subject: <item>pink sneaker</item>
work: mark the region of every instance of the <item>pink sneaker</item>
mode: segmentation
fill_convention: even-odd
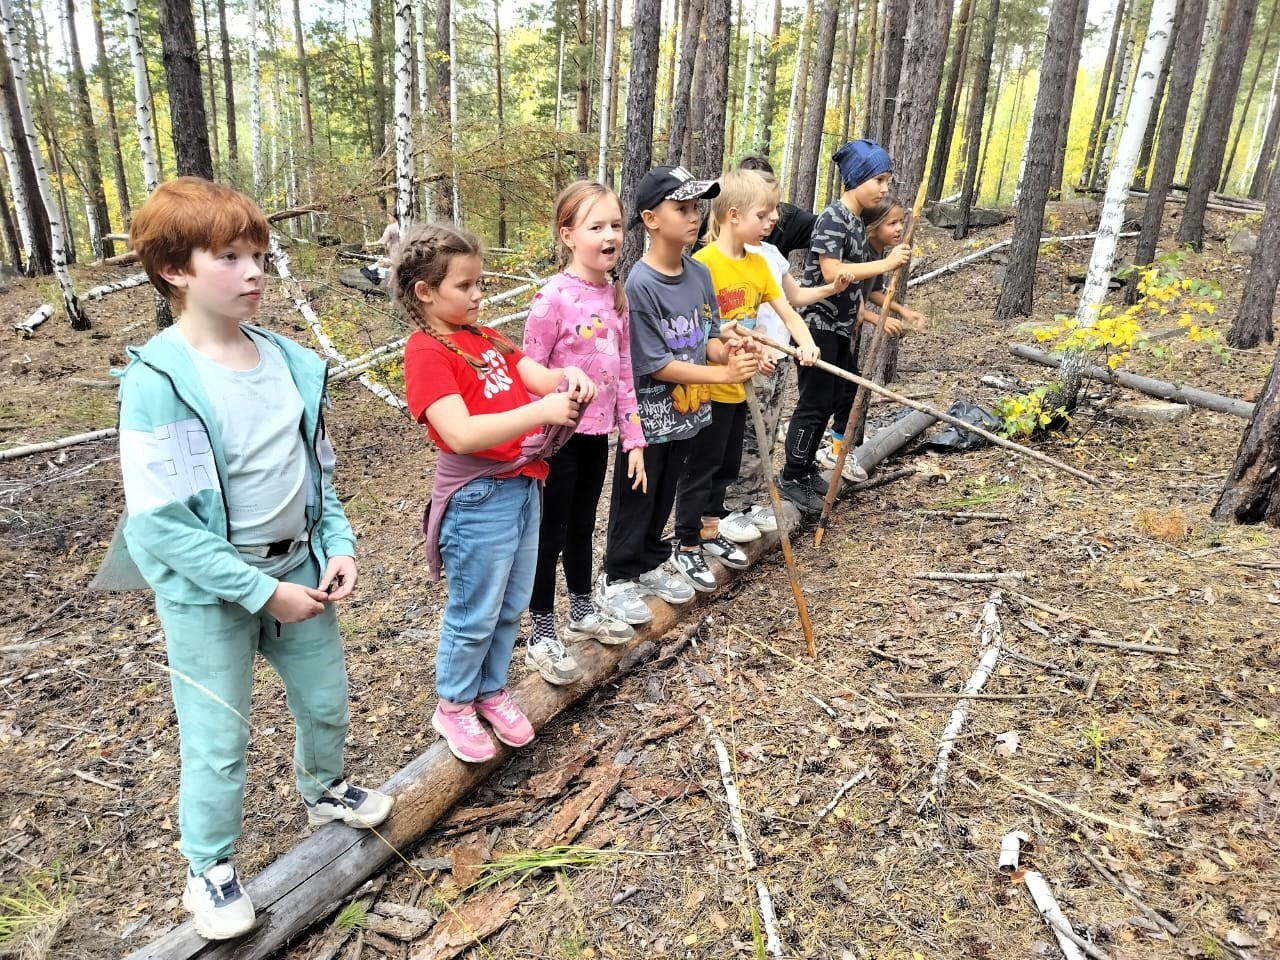
[[[438,704],[432,718],[432,726],[445,740],[452,753],[460,760],[470,763],[483,763],[496,757],[496,748],[479,720],[474,704],[456,704],[441,700]]]
[[[505,689],[487,698],[476,701],[475,707],[480,716],[490,724],[499,740],[512,747],[523,747],[535,738],[536,732],[517,703]]]

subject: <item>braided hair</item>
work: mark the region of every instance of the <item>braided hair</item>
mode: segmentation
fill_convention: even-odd
[[[558,269],[563,272],[572,261],[573,252],[565,243],[561,234],[562,229],[573,229],[596,203],[603,199],[611,199],[617,203],[621,214],[621,203],[611,189],[597,182],[586,180],[578,180],[565,187],[556,198],[553,217],[553,233]],[[620,315],[628,308],[623,286],[619,281],[615,271],[610,272],[607,278],[614,288],[614,309]],[[620,235],[617,242],[621,247],[622,239]]]
[[[389,283],[393,299],[402,311],[425,333],[462,358],[476,371],[486,371],[489,365],[458,347],[452,336],[434,329],[416,293],[417,284],[421,282],[429,288],[438,289],[445,279],[452,261],[457,256],[483,256],[483,248],[478,238],[469,232],[447,224],[436,223],[413,226],[404,235],[392,267]],[[460,328],[480,337],[494,346],[505,356],[516,349],[512,342],[499,334],[486,332],[476,325],[469,324]]]

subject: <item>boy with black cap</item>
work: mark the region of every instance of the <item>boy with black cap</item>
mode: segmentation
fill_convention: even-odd
[[[860,214],[883,197],[889,188],[893,164],[887,152],[874,140],[862,139],[848,142],[833,155],[846,188],[840,197],[820,214],[813,228],[802,283],[804,287],[820,286],[844,275],[850,282],[844,291],[806,307],[804,317],[824,360],[850,372],[857,372],[857,325],[863,297],[862,281],[894,270],[910,261],[910,246],[903,243],[891,249],[883,259],[874,259]],[[838,430],[847,422],[855,392],[852,384],[813,366],[799,369],[799,396],[787,430],[785,460],[779,491],[805,513],[820,512],[827,487],[815,469],[815,456],[828,423],[834,418]]]
[[[720,187],[715,181],[696,180],[684,167],[659,166],[644,175],[637,187],[633,225],[643,223],[650,243],[647,252],[626,277],[625,288],[629,308],[631,353],[639,415],[648,445],[644,452],[647,483],[638,488],[627,481],[626,454],[619,448],[615,465],[604,569],[597,587],[597,603],[613,618],[632,624],[646,623],[653,615],[643,597],[653,594],[673,604],[691,600],[695,592],[673,567],[670,544],[661,537],[674,505],[677,485],[692,439],[710,422],[709,383],[743,383],[754,375],[758,361],[752,343],[734,336],[731,324],[721,329],[716,294],[708,270],[683,252],[696,239],[700,220],[699,200],[716,196]],[[724,366],[707,367],[708,358]]]

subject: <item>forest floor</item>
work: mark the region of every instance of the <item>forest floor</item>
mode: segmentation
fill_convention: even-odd
[[[1114,417],[1121,394],[1094,384],[1069,428],[1038,443],[1042,450],[1099,476],[1096,488],[995,447],[947,455],[911,450],[880,468],[915,467],[915,475],[842,502],[820,551],[805,531],[794,541],[817,636],[817,659],[807,658],[780,556],[762,560],[723,598],[688,615],[715,619],[674,658],[637,667],[563,715],[466,802],[480,819],[431,833],[366,896],[377,914],[457,906],[480,861],[512,862],[554,813],[624,765],[625,775],[578,839],[579,865],[528,874],[510,899],[511,920],[466,955],[509,958],[710,958],[763,956],[754,879],[770,889],[785,956],[818,958],[999,958],[1061,955],[1021,880],[996,869],[1001,836],[1016,829],[1030,836],[1021,862],[1042,872],[1079,936],[1114,960],[1280,956],[1280,649],[1280,530],[1222,525],[1209,518],[1245,423],[1203,410],[1167,424]],[[0,464],[0,574],[9,585],[0,619],[0,890],[40,918],[29,941],[0,944],[17,955],[99,959],[127,954],[183,919],[176,825],[178,750],[161,638],[149,596],[87,591],[121,509],[116,445],[99,441]],[[339,455],[338,488],[360,540],[361,588],[342,609],[351,684],[350,775],[379,783],[432,742],[433,647],[445,586],[426,580],[417,524],[435,460],[420,427],[352,381],[334,388],[328,421]],[[99,384],[152,329],[152,296],[145,286],[89,304],[94,330],[77,334],[54,318],[26,339],[8,330],[57,290],[49,281],[17,280],[0,301],[0,449],[114,425],[114,391]],[[929,326],[902,344],[900,387],[944,408],[956,397],[990,404],[1002,391],[979,383],[987,373],[1040,384],[1051,372],[1011,358],[1007,343],[1031,338],[993,320],[995,264],[983,260],[913,292]],[[251,878],[308,832],[290,773],[291,728],[280,683],[263,665],[255,698],[240,873]],[[1023,572],[1001,583],[1005,655],[967,716],[939,804],[925,805],[941,733],[978,658],[974,630],[993,585],[914,580],[921,571]],[[335,264],[311,253],[295,262],[333,336],[350,356],[406,331],[372,300],[334,286]],[[1131,369],[1253,400],[1274,356],[1268,348],[1222,359],[1180,337],[1160,357],[1134,357]],[[1226,332],[1249,260],[1227,254],[1226,237],[1240,222],[1211,216],[1206,253],[1187,258],[1184,273],[1218,280],[1225,294],[1208,326]],[[386,922],[358,935],[337,931],[329,918],[279,954],[300,960],[341,945],[340,957],[407,957],[414,949]],[[1088,263],[1089,243],[1046,246],[1037,272],[1036,320],[1075,308],[1068,275]],[[717,758],[701,716],[729,743],[755,873],[748,877],[732,834]],[[932,268],[1010,233],[1007,224],[964,246],[929,228],[916,237]],[[263,324],[315,345],[276,281],[264,301]],[[1089,229],[1094,205],[1068,203],[1053,211],[1063,234]],[[84,287],[130,272],[80,268],[75,277]],[[849,779],[868,772],[819,818]],[[1135,652],[1099,641],[1162,648]]]

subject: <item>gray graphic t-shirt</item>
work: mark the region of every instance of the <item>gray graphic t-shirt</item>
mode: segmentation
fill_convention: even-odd
[[[630,312],[631,357],[640,419],[648,444],[691,438],[711,421],[710,387],[704,384],[673,384],[656,379],[651,375],[674,360],[705,365],[708,340],[719,335],[719,314],[715,292],[708,269],[684,255],[680,275],[670,276],[655,270],[642,261],[633,266],[624,284]]]
[[[802,286],[807,287],[823,286],[826,282],[821,270],[820,257],[830,257],[846,263],[860,263],[872,259],[872,251],[866,237],[865,228],[861,220],[838,199],[824,210],[815,222],[805,263]],[[850,284],[845,291],[806,307],[803,315],[811,329],[829,331],[848,336],[855,322],[863,295],[863,284]]]

